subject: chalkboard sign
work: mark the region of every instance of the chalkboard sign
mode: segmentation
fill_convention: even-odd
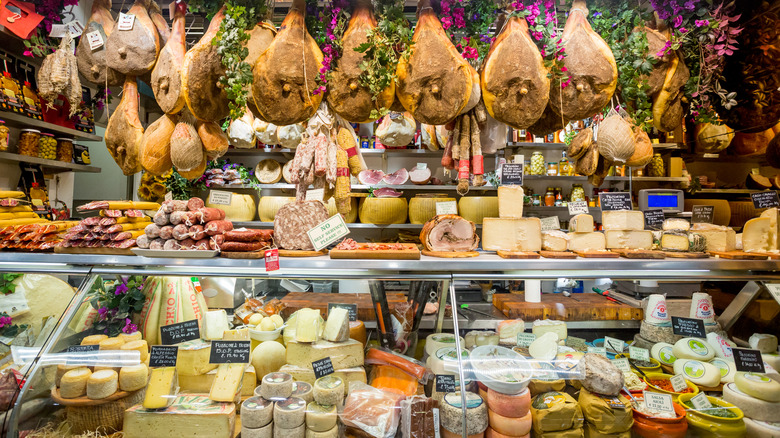
[[[156,367],[175,367],[177,362],[178,346],[152,346],[151,349],[149,366],[153,368]]]
[[[75,345],[73,346],[69,346],[66,351],[68,353],[74,353],[89,352],[98,351],[99,349],[99,345]]]
[[[522,185],[523,181],[524,163],[504,163],[501,168],[501,185]]]
[[[324,376],[335,373],[335,371],[330,356],[322,359],[312,362],[312,366],[316,380]]]
[[[631,195],[629,192],[599,192],[599,198],[602,211],[608,211],[631,210],[633,209]]]
[[[762,356],[759,350],[736,348],[732,348],[736,370],[739,372],[751,372],[764,374],[766,371],[763,362]]]
[[[694,205],[692,208],[692,216],[691,223],[713,223],[714,213],[714,206],[710,205]]]
[[[215,364],[230,363],[248,363],[250,359],[251,349],[251,341],[212,341],[209,363]]]
[[[457,392],[456,385],[455,376],[451,375],[442,375],[436,374],[436,391],[442,393]]]
[[[197,320],[192,320],[179,323],[160,327],[161,341],[162,345],[171,345],[201,338]]]
[[[328,303],[328,314],[330,313],[331,309],[336,308],[342,308],[348,310],[349,321],[358,321],[358,311],[357,304],[335,303]]]
[[[665,218],[663,210],[659,209],[652,209],[643,211],[644,215],[645,229],[648,230],[661,230]]]
[[[706,338],[706,334],[703,320],[699,319],[679,317],[672,316],[672,326],[674,334],[686,337]]]
[[[775,207],[780,207],[780,202],[777,191],[764,191],[762,192],[751,193],[751,197],[755,208],[760,209]]]

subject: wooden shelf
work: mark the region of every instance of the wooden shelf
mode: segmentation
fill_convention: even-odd
[[[412,224],[408,223],[398,224],[386,224],[354,223],[346,223],[347,227],[351,229],[422,229],[424,224]],[[242,227],[255,228],[271,228],[274,226],[274,222],[251,221],[245,222],[234,222],[234,227],[238,228]],[[476,227],[480,228],[483,226],[477,223]]]
[[[45,159],[6,152],[0,152],[0,161],[9,162],[20,162],[40,165],[43,169],[47,170],[51,173],[66,172],[70,171],[74,172],[101,173],[101,168],[87,165],[83,165],[53,160]]]
[[[0,111],[0,119],[5,121],[7,125],[21,129],[31,128],[40,130],[51,133],[56,133],[62,136],[74,137],[87,140],[96,141],[102,141],[103,137],[54,124],[31,118],[21,114],[5,111]]]

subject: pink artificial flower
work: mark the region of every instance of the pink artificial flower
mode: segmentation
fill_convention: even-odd
[[[695,25],[697,28],[700,27],[706,26],[710,25],[709,20],[695,20]]]
[[[562,72],[566,72],[568,71],[567,67],[563,66],[562,68],[561,66],[561,70]]]
[[[673,23],[673,24],[675,28],[679,28],[682,25],[683,21],[683,17],[680,15],[678,15],[674,18]]]

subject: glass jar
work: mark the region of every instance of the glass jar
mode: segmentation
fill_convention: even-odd
[[[524,161],[524,165],[523,169],[524,171],[524,175],[529,175],[531,170],[530,162],[531,161],[528,160]]]
[[[544,197],[544,205],[548,207],[551,207],[555,205],[555,201],[556,197],[554,189],[552,187],[548,187]]]
[[[649,176],[654,177],[661,177],[665,176],[665,169],[664,162],[662,158],[660,153],[655,153],[648,167],[649,171]]]
[[[5,124],[4,120],[0,120],[0,151],[7,151],[9,143],[9,128]]]
[[[73,140],[68,138],[57,138],[57,144],[56,159],[63,162],[70,163],[73,161],[73,152],[74,154]]]
[[[571,176],[572,168],[570,165],[569,161],[566,154],[566,150],[562,152],[562,157],[559,163],[559,175],[562,176]]]
[[[17,152],[22,155],[37,157],[38,155],[38,143],[41,136],[40,131],[33,129],[21,129],[20,135],[17,146]]]
[[[38,154],[39,158],[52,160],[56,160],[57,142],[53,134],[44,133],[40,137],[38,141]]]
[[[532,154],[530,162],[531,166],[530,175],[545,175],[545,164],[544,157],[540,151],[536,151]]]
[[[532,200],[532,206],[538,207],[542,205],[542,201],[541,194],[534,194]]]
[[[562,192],[559,187],[558,189],[557,187],[556,192],[554,205],[557,207],[562,207],[563,205],[563,199]]]
[[[548,163],[547,164],[547,176],[558,176],[558,174],[559,166],[557,162],[550,162]]]
[[[582,185],[583,184],[573,184],[572,189],[570,196],[570,200],[573,201],[583,201],[585,200],[585,196],[584,189]]]

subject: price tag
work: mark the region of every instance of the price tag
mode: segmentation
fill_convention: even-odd
[[[342,308],[348,310],[349,320],[352,321],[358,321],[358,308],[357,304],[337,303],[328,303],[328,314],[330,313],[331,309],[336,308]]]
[[[501,185],[522,185],[523,181],[524,163],[504,163],[501,167]]]
[[[74,346],[69,346],[66,350],[67,353],[74,353],[91,352],[98,351],[99,349],[99,345],[72,345]]]
[[[673,332],[676,335],[680,335],[686,337],[706,338],[706,334],[703,320],[699,319],[679,317],[671,316]]]
[[[203,292],[203,290],[200,282],[199,281],[198,277],[191,277],[191,280],[196,291],[196,292],[201,293]]]
[[[579,214],[588,214],[589,212],[588,203],[585,201],[569,201],[568,204],[568,210],[570,215],[573,216]]]
[[[780,304],[780,283],[775,283],[777,284],[765,284],[766,288],[779,304]]]
[[[231,205],[232,197],[232,192],[216,190],[210,190],[209,196],[208,203],[216,205]]]
[[[592,353],[601,355],[605,357],[607,356],[606,348],[602,347],[598,347],[588,346],[587,351],[587,353]]]
[[[761,192],[751,193],[751,198],[756,209],[762,209],[774,207],[780,207],[780,202],[777,191],[771,190],[773,191],[767,191]]]
[[[74,38],[78,37],[83,34],[84,28],[79,21],[75,20],[65,24],[66,28],[71,37]]]
[[[170,191],[165,194],[164,200],[168,201],[173,200],[173,195]],[[101,39],[102,41],[102,38]]]
[[[628,359],[624,358],[613,359],[612,362],[613,364],[624,373],[631,372],[631,368]]]
[[[340,214],[336,214],[327,220],[319,224],[307,232],[309,238],[316,251],[318,251],[326,247],[332,243],[344,237],[349,234],[349,230]]]
[[[417,163],[417,168],[420,169],[427,169],[427,163]]]
[[[49,32],[49,37],[54,38],[63,38],[68,30],[67,31],[67,27],[63,24],[52,24],[51,27],[50,34]]]
[[[264,255],[266,272],[274,271],[279,269],[279,260],[278,249],[274,248],[265,251]]]
[[[691,223],[712,223],[714,216],[714,206],[710,205],[694,205],[692,208],[692,216]]]
[[[434,408],[432,409],[433,413],[433,424],[435,425],[439,425],[440,417],[440,415],[439,408]],[[438,427],[434,427],[434,438],[441,438],[440,432],[440,428]]]
[[[673,391],[676,392],[680,392],[687,388],[687,383],[684,378],[681,374],[678,374],[669,379],[672,386]]]
[[[177,362],[178,346],[158,346],[156,345],[151,347],[149,366],[153,368],[156,367],[175,367]]]
[[[649,350],[633,346],[629,346],[629,354],[630,358],[635,360],[642,361],[650,361],[650,355]]]
[[[644,216],[645,230],[661,230],[665,218],[663,210],[659,209],[652,209],[643,211]]]
[[[704,392],[700,392],[700,393],[690,399],[692,404],[696,410],[704,410],[711,409],[713,406]]]
[[[560,222],[558,216],[551,216],[549,217],[541,218],[541,230],[560,230]]]
[[[760,373],[762,374],[766,372],[761,354],[759,350],[736,348],[732,348],[736,370],[739,372],[747,372]]]
[[[442,202],[437,202],[435,206],[436,206],[436,214],[439,215],[449,214],[453,214],[458,215],[458,210],[456,201],[444,201]]]
[[[312,367],[315,375],[315,379],[318,379],[324,376],[335,373],[335,371],[330,357],[326,357],[317,361],[312,362]]]
[[[250,359],[251,349],[251,341],[212,341],[209,363],[219,364],[222,363],[248,363]]]
[[[602,211],[608,211],[631,210],[633,209],[631,197],[631,193],[627,192],[603,192],[599,194],[600,205]]]
[[[644,401],[645,405],[648,409],[663,412],[674,412],[674,408],[671,394],[665,394],[648,391],[644,391]]]
[[[622,353],[625,349],[625,342],[619,339],[606,336],[604,338],[604,345],[605,347],[618,353]]]
[[[163,345],[171,345],[201,338],[197,319],[183,322],[160,327],[160,331],[161,341]]]
[[[125,14],[120,12],[118,20],[118,24],[117,29],[121,31],[127,31],[132,30],[134,24],[135,16],[132,14]]]
[[[436,391],[442,393],[457,392],[456,385],[455,376],[451,375],[440,375],[436,374]]]
[[[536,340],[536,335],[532,333],[518,333],[517,338],[517,345],[523,347],[529,347],[532,342]]]
[[[321,189],[311,189],[307,190],[305,200],[308,201],[318,201],[323,202],[324,196],[324,189],[320,188]]]

